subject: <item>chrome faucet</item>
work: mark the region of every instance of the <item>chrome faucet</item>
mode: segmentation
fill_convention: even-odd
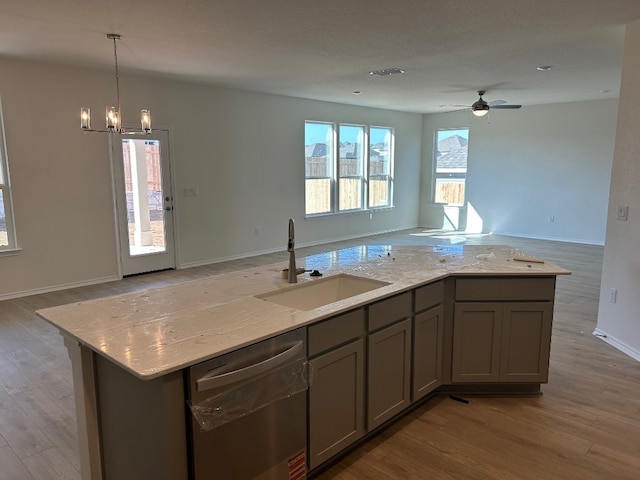
[[[294,222],[293,219],[289,219],[288,230],[288,244],[289,258],[288,279],[288,283],[297,283],[297,273],[294,248],[295,240]]]

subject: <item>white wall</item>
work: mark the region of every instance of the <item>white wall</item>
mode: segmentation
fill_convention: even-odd
[[[640,116],[638,112],[640,101],[640,58],[637,53],[640,46],[640,20],[627,26],[615,149],[611,179],[609,205],[600,300],[596,334],[606,335],[606,340],[640,361],[640,255],[639,251],[640,239]],[[627,222],[617,220],[617,206],[628,206],[628,218]],[[609,302],[610,288],[615,288],[617,292],[616,304]]]
[[[468,112],[426,115],[424,125],[423,176],[425,184],[430,180],[425,173],[432,171],[433,141],[437,128],[464,127],[470,128],[467,191],[467,199],[483,221],[483,231],[509,235],[597,244],[604,244],[609,182],[615,134],[617,98],[595,101],[529,106],[516,110],[491,111],[486,118],[475,118]],[[442,227],[442,209],[430,205],[431,192],[430,183],[422,187],[420,225]],[[517,101],[517,91],[509,98]],[[554,223],[548,220],[553,215]]]
[[[470,126],[469,201],[483,219],[484,231],[603,244],[617,105],[617,100],[534,106],[515,111],[492,111],[487,119],[474,119],[467,113],[418,115],[246,92],[121,73],[124,120],[134,121],[140,108],[151,107],[155,124],[171,127],[179,255],[180,266],[195,265],[285,248],[287,218],[295,218],[298,246],[417,226],[441,226],[443,216],[429,204],[434,133],[436,128]],[[20,253],[13,256],[0,256],[0,298],[112,279],[118,274],[107,135],[80,133],[78,126],[79,106],[92,106],[95,113],[114,101],[113,73],[0,58],[0,83]],[[396,127],[395,209],[374,213],[372,220],[367,213],[304,219],[304,198],[302,144],[304,120],[339,121]],[[198,188],[199,197],[183,197],[183,188]]]
[[[170,126],[180,266],[201,264],[278,249],[285,250],[287,221],[291,217],[296,220],[297,246],[416,226],[418,221],[422,117],[418,115],[253,93],[137,76],[121,71],[121,87],[124,122],[134,121],[141,107],[151,108],[155,125]],[[20,254],[0,257],[0,299],[39,291],[113,279],[118,274],[107,135],[84,134],[79,131],[79,106],[91,106],[96,113],[114,102],[113,73],[16,60],[0,56],[0,86],[13,191],[15,217]],[[396,129],[395,209],[369,215],[364,213],[304,220],[304,179],[303,144],[305,120],[337,121],[390,126]],[[183,188],[197,187],[198,197],[183,197]],[[100,115],[95,113],[93,121],[99,123]],[[260,226],[260,235],[253,233]]]

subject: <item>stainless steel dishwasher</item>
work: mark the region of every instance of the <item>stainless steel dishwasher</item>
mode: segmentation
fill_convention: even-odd
[[[306,334],[303,328],[255,344],[191,367],[188,376],[188,401],[192,414],[190,441],[190,476],[195,480],[298,480],[306,478],[306,439],[307,435],[306,392],[308,385],[306,354]]]

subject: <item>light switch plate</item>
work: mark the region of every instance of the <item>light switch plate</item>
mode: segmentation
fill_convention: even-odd
[[[627,221],[628,213],[628,207],[626,206],[618,206],[617,211],[617,220],[626,221]]]

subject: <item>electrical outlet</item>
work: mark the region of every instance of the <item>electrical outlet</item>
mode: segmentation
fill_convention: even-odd
[[[610,288],[609,295],[609,302],[612,303],[616,303],[617,299],[617,289],[613,288]]]
[[[618,206],[617,211],[617,220],[623,221],[627,221],[628,213],[628,206]]]
[[[554,215],[550,215],[548,218],[549,223],[554,223],[555,221],[555,217]]]
[[[254,228],[254,232],[256,236],[261,234],[261,230],[260,226],[255,226]]]

